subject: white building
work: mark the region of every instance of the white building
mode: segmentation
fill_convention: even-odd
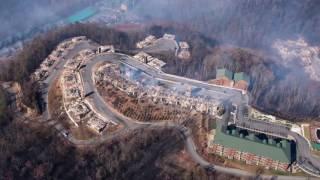
[[[167,34],[167,33],[163,35],[163,38],[169,40],[175,40],[175,35],[171,34]]]

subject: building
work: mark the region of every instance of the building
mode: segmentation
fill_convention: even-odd
[[[78,127],[80,122],[81,122],[88,113],[92,111],[91,110],[88,106],[88,105],[83,102],[79,101],[81,102],[72,102],[72,104],[66,105],[67,112],[73,123]]]
[[[142,51],[140,52],[134,56],[133,57],[139,61],[143,63],[147,64],[157,69],[161,69],[165,64],[166,66],[166,63],[159,59],[155,58],[148,54]]]
[[[211,83],[218,85],[229,87],[233,87],[233,85],[234,83],[232,79],[233,79],[233,73],[227,69],[223,68],[221,69],[217,69],[216,72],[216,79],[212,80]]]
[[[191,55],[190,51],[188,50],[182,50],[178,53],[178,57],[181,59],[185,60],[190,59]]]
[[[190,47],[188,43],[186,42],[179,42],[180,49],[185,50],[189,50]]]
[[[233,78],[233,73],[227,69],[223,68],[221,69],[217,69],[216,78],[217,79],[225,79],[232,80]]]
[[[175,40],[175,35],[171,34],[167,34],[167,33],[163,35],[163,38],[169,40]]]
[[[151,35],[150,35],[148,36],[144,39],[145,40],[139,42],[136,44],[137,48],[141,49],[151,45],[157,40],[155,36]]]
[[[140,52],[134,56],[133,57],[139,61],[143,63],[148,63],[152,60],[152,56],[151,56],[148,54],[142,51]]]
[[[283,139],[282,140],[271,137],[265,138],[258,137],[255,133],[251,132],[246,133],[240,129],[236,128],[223,131],[221,127],[217,127],[212,145],[208,151],[221,156],[227,157],[229,159],[234,159],[246,162],[246,164],[263,166],[267,169],[271,168],[277,170],[284,171],[288,171],[289,166],[294,160],[292,154],[292,145],[290,141]]]
[[[242,72],[235,73],[235,74],[227,69],[223,68],[216,70],[216,79],[210,80],[209,83],[210,83],[222,86],[235,88],[241,90],[244,94],[247,91],[250,83],[250,78],[246,73]]]
[[[250,80],[249,76],[246,73],[242,72],[238,72],[240,73],[235,73],[234,76],[234,83],[235,81],[234,88],[236,88],[242,90],[247,91],[249,84]]]
[[[107,125],[108,124],[99,118],[95,116],[91,118],[90,118],[87,123],[88,127],[89,127],[93,130],[98,133],[100,133],[104,130]]]

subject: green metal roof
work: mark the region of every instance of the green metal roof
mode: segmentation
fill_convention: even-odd
[[[85,20],[91,17],[97,13],[97,10],[91,7],[87,7],[89,8],[86,8],[68,17],[67,20],[68,23],[73,23]]]
[[[233,74],[232,72],[224,68],[222,69],[217,69],[216,78],[222,77],[226,77],[230,79],[231,80],[232,80]]]
[[[282,147],[278,147],[275,143],[265,144],[260,140],[258,139],[253,140],[246,137],[242,138],[237,135],[230,135],[225,133],[220,130],[220,128],[217,128],[217,129],[214,141],[215,144],[219,144],[225,147],[229,148],[233,148],[238,150],[242,152],[246,152],[255,154],[261,156],[273,159],[273,160],[277,160],[281,162],[287,163],[291,163],[292,159],[291,158],[291,145],[289,141],[285,140],[281,140]]]
[[[234,79],[236,82],[242,80],[246,81],[247,82],[251,81],[250,80],[248,75],[243,72],[238,72],[240,73],[235,73],[234,75]]]

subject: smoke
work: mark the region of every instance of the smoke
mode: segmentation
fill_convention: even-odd
[[[320,85],[319,80],[319,51],[313,50],[320,46],[320,2],[315,0],[202,0],[140,0],[133,11],[141,16],[143,21],[155,21],[168,23],[175,22],[214,39],[224,44],[232,44],[229,58],[232,63],[227,63],[228,59],[223,59],[219,57],[216,60],[208,58],[204,62],[210,65],[200,64],[204,61],[197,60],[197,63],[189,63],[186,71],[191,77],[195,77],[195,73],[202,73],[194,67],[203,66],[204,72],[212,72],[216,65],[223,64],[228,64],[240,71],[248,72],[255,80],[250,91],[253,95],[254,104],[265,110],[270,110],[272,113],[297,116],[312,117],[319,116],[320,105],[319,102],[320,97],[316,90]],[[304,46],[297,48],[287,48],[287,42],[291,41],[295,44],[299,44],[298,39],[301,38],[306,41]],[[221,52],[221,57],[226,57],[223,48],[214,54]],[[285,53],[294,54],[287,57],[289,58],[283,58]],[[240,47],[241,51],[237,51],[235,47]],[[275,43],[279,47],[274,49]]]
[[[153,19],[176,21],[186,24],[212,37],[222,41],[232,43],[237,45],[254,47],[264,45],[268,45],[272,44],[273,39],[281,37],[282,39],[285,37],[290,38],[297,35],[302,35],[312,42],[320,40],[317,33],[320,29],[319,13],[320,3],[316,0],[262,0],[173,0],[141,0],[134,11],[147,20],[155,20]]]
[[[1,24],[0,29],[0,46],[1,48],[1,43],[6,44],[22,39],[26,36],[28,36],[42,30],[48,26],[52,25],[57,22],[61,20],[67,16],[73,13],[80,8],[83,8],[96,1],[84,0],[70,0],[66,1],[62,0],[31,0],[25,1],[19,0],[1,1],[0,10],[0,20]]]

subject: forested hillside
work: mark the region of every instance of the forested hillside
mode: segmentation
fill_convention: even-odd
[[[242,46],[256,47],[268,44],[275,38],[285,38],[295,36],[300,34],[308,38],[308,40],[319,44],[320,18],[319,12],[320,4],[318,0],[174,0],[141,0],[135,11],[148,20],[160,19],[163,20],[172,20],[189,25],[196,31],[200,31],[210,37],[226,42],[230,42]]]
[[[0,125],[5,122],[8,117],[7,101],[7,99],[5,91],[0,87]]]
[[[245,72],[250,75],[251,80],[249,90],[251,105],[256,107],[269,113],[293,120],[305,120],[309,118],[318,118],[320,115],[320,95],[318,91],[320,88],[320,82],[311,80],[305,72],[301,69],[294,69],[283,66],[274,56],[255,49],[241,48],[237,46],[225,45],[207,37],[203,34],[195,32],[183,26],[174,25],[170,26],[153,26],[150,30],[150,34],[160,34],[166,32],[172,32],[177,34],[179,39],[187,40],[190,44],[192,57],[189,61],[182,60],[177,58],[172,55],[159,55],[161,59],[167,60],[167,65],[164,67],[166,72],[179,75],[206,81],[215,78],[217,68],[227,68],[235,72]]]

